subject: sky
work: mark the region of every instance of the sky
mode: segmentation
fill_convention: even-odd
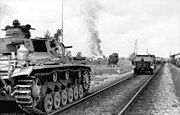
[[[101,55],[108,56],[113,53],[118,53],[120,57],[128,57],[134,50],[134,45],[137,38],[137,44],[138,54],[146,54],[148,48],[148,53],[154,54],[160,57],[169,57],[170,53],[175,54],[180,52],[180,0],[64,0],[63,5],[63,26],[64,44],[68,46],[71,45],[74,47],[71,50],[72,54],[76,55],[80,50],[84,56]],[[56,31],[57,29],[61,29],[62,21],[62,16],[61,11],[62,7],[61,0],[0,0],[0,28],[3,29],[7,25],[11,25],[14,19],[18,19],[22,25],[25,24],[31,24],[32,27],[37,29],[31,31],[31,37],[43,37],[44,33],[49,30],[52,36]],[[4,32],[0,31],[0,37],[4,37]]]

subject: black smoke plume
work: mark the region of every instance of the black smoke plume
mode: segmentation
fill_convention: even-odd
[[[94,56],[102,56],[103,54],[102,49],[101,51],[101,47],[100,45],[101,41],[99,37],[99,31],[97,27],[97,23],[99,15],[98,16],[99,11],[101,8],[98,2],[94,0],[87,0],[84,14],[85,24],[87,28],[89,34],[89,38],[88,45],[90,49],[91,54]]]

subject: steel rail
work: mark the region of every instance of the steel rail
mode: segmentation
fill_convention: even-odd
[[[114,86],[115,86],[120,83],[127,80],[132,77],[136,76],[136,74],[132,74],[134,75],[130,75],[121,79],[122,80],[118,80],[118,81],[113,83],[113,84],[107,86],[93,93],[89,94],[83,98],[76,101],[70,104],[68,104],[68,105],[61,108],[53,111],[47,115],[54,115],[63,111],[64,110],[69,108],[73,106],[86,100],[104,91]]]
[[[156,76],[156,75],[160,70],[163,66],[162,66],[150,77],[144,84],[136,93],[131,99],[123,108],[124,109],[120,109],[122,110],[117,114],[120,115],[126,115],[127,111],[133,106],[134,102],[136,102],[136,101],[141,95],[145,90],[147,86],[154,76]]]

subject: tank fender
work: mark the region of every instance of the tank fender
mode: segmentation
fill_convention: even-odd
[[[28,67],[21,68],[17,68],[14,70],[12,75],[11,76],[11,77],[22,76],[29,76],[33,70],[33,67],[32,66],[28,66]]]

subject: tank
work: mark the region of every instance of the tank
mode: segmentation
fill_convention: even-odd
[[[88,94],[88,91],[90,86],[91,68],[86,65],[77,63],[66,63],[65,54],[65,48],[71,48],[71,46],[66,46],[57,39],[55,38],[43,38],[39,37],[35,38],[31,38],[30,31],[28,30],[36,30],[28,24],[24,25],[20,25],[19,20],[14,20],[12,26],[7,26],[3,29],[6,33],[5,37],[0,38],[0,95],[0,101],[15,101],[20,108],[26,112],[32,114],[45,114],[50,113],[55,110],[74,102]]]
[[[132,61],[132,63],[135,67],[134,70],[134,74],[146,73],[153,74],[155,72],[156,66],[155,56],[153,55],[136,55]]]

